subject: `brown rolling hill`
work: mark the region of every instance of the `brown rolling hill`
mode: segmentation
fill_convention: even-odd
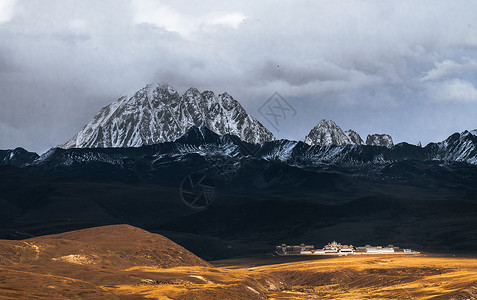
[[[182,266],[194,266],[211,267],[208,263],[179,245],[160,235],[150,233],[144,230],[128,225],[113,225],[73,231],[65,233],[32,238],[19,241],[5,240],[0,240],[0,299],[5,298],[73,298],[116,297],[98,286],[118,283],[131,284],[138,283],[143,279],[141,275],[133,273],[123,274],[122,270],[136,266],[148,266],[152,268],[170,268]]]
[[[112,225],[80,230],[58,234],[32,238],[20,241],[0,240],[0,263],[4,265],[13,265],[17,263],[27,263],[33,265],[41,265],[47,267],[66,262],[78,265],[99,265],[119,269],[129,268],[137,265],[164,268],[183,266],[210,266],[208,263],[177,244],[166,238],[129,225]]]

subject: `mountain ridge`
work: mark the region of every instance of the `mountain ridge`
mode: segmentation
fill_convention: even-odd
[[[235,159],[248,156],[261,159],[282,161],[288,164],[297,164],[305,167],[320,164],[356,165],[373,163],[378,164],[409,159],[451,161],[464,162],[477,165],[477,135],[467,130],[460,133],[454,133],[442,142],[430,143],[424,147],[409,144],[404,142],[395,145],[391,148],[387,147],[370,145],[354,145],[348,144],[342,145],[312,146],[303,142],[284,139],[267,142],[260,144],[248,143],[233,135],[218,135],[206,127],[199,127],[193,126],[183,135],[174,141],[138,147],[120,148],[87,148],[69,149],[53,148],[39,157],[36,153],[24,151],[26,158],[19,163],[12,163],[7,160],[13,150],[1,150],[0,155],[0,165],[7,165],[23,166],[32,165],[45,165],[52,157],[61,153],[71,153],[66,157],[60,159],[62,164],[70,165],[74,162],[85,162],[89,160],[102,161],[113,164],[118,163],[130,154],[133,158],[142,153],[151,153],[148,155],[168,155],[181,156],[194,153],[206,157],[210,156],[231,157]],[[80,153],[89,153],[88,155]]]

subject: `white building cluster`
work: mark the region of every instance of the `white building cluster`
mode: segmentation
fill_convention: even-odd
[[[421,253],[410,249],[402,249],[396,246],[390,245],[386,247],[378,246],[372,246],[368,245],[360,247],[355,247],[352,245],[343,245],[335,241],[327,244],[321,249],[317,249],[312,245],[308,245],[302,244],[297,246],[295,245],[289,245],[283,244],[280,246],[276,246],[276,253],[279,255],[340,255],[338,256],[347,255],[360,255],[383,254],[417,254]]]

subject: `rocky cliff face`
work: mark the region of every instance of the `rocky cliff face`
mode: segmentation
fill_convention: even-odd
[[[190,88],[181,97],[173,87],[166,85],[150,84],[136,92],[132,97],[123,97],[105,107],[94,117],[93,121],[88,124],[70,140],[64,144],[63,148],[134,147],[172,141],[182,136],[191,126],[204,126],[221,135],[228,134],[236,135],[242,140],[252,143],[261,143],[275,139],[272,133],[265,128],[261,123],[247,113],[241,105],[227,93],[216,95],[210,91],[200,92],[194,88]]]
[[[366,145],[377,146],[384,146],[390,148],[394,146],[394,144],[391,136],[387,134],[370,134],[369,136],[368,134],[366,141]]]
[[[432,154],[435,159],[447,161],[456,161],[465,162],[477,165],[477,130],[467,131],[459,133],[455,133],[442,142],[431,144],[432,148]]]
[[[358,133],[353,130],[350,129],[350,130],[345,131],[345,133],[348,137],[350,140],[352,144],[363,145],[364,143],[362,139]]]

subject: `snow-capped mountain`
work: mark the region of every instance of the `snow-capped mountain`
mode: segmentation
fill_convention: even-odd
[[[384,146],[390,148],[394,146],[394,144],[391,136],[387,134],[370,134],[369,136],[368,134],[366,141],[366,145],[375,146]]]
[[[305,143],[313,146],[314,145],[324,146],[333,145],[361,144],[364,144],[359,134],[352,130],[349,130],[345,132],[332,120],[321,120],[310,132],[305,138]]]
[[[124,96],[105,107],[94,117],[93,121],[88,124],[70,140],[61,147],[66,148],[129,147],[134,147],[172,141],[180,137],[192,126],[205,126],[219,135],[230,134],[238,136],[241,140],[258,144],[275,139],[272,133],[268,130],[258,121],[247,113],[241,105],[227,93],[216,95],[210,91],[200,92],[194,88],[190,88],[181,97],[173,87],[168,85],[150,84],[135,93],[132,97]]]

